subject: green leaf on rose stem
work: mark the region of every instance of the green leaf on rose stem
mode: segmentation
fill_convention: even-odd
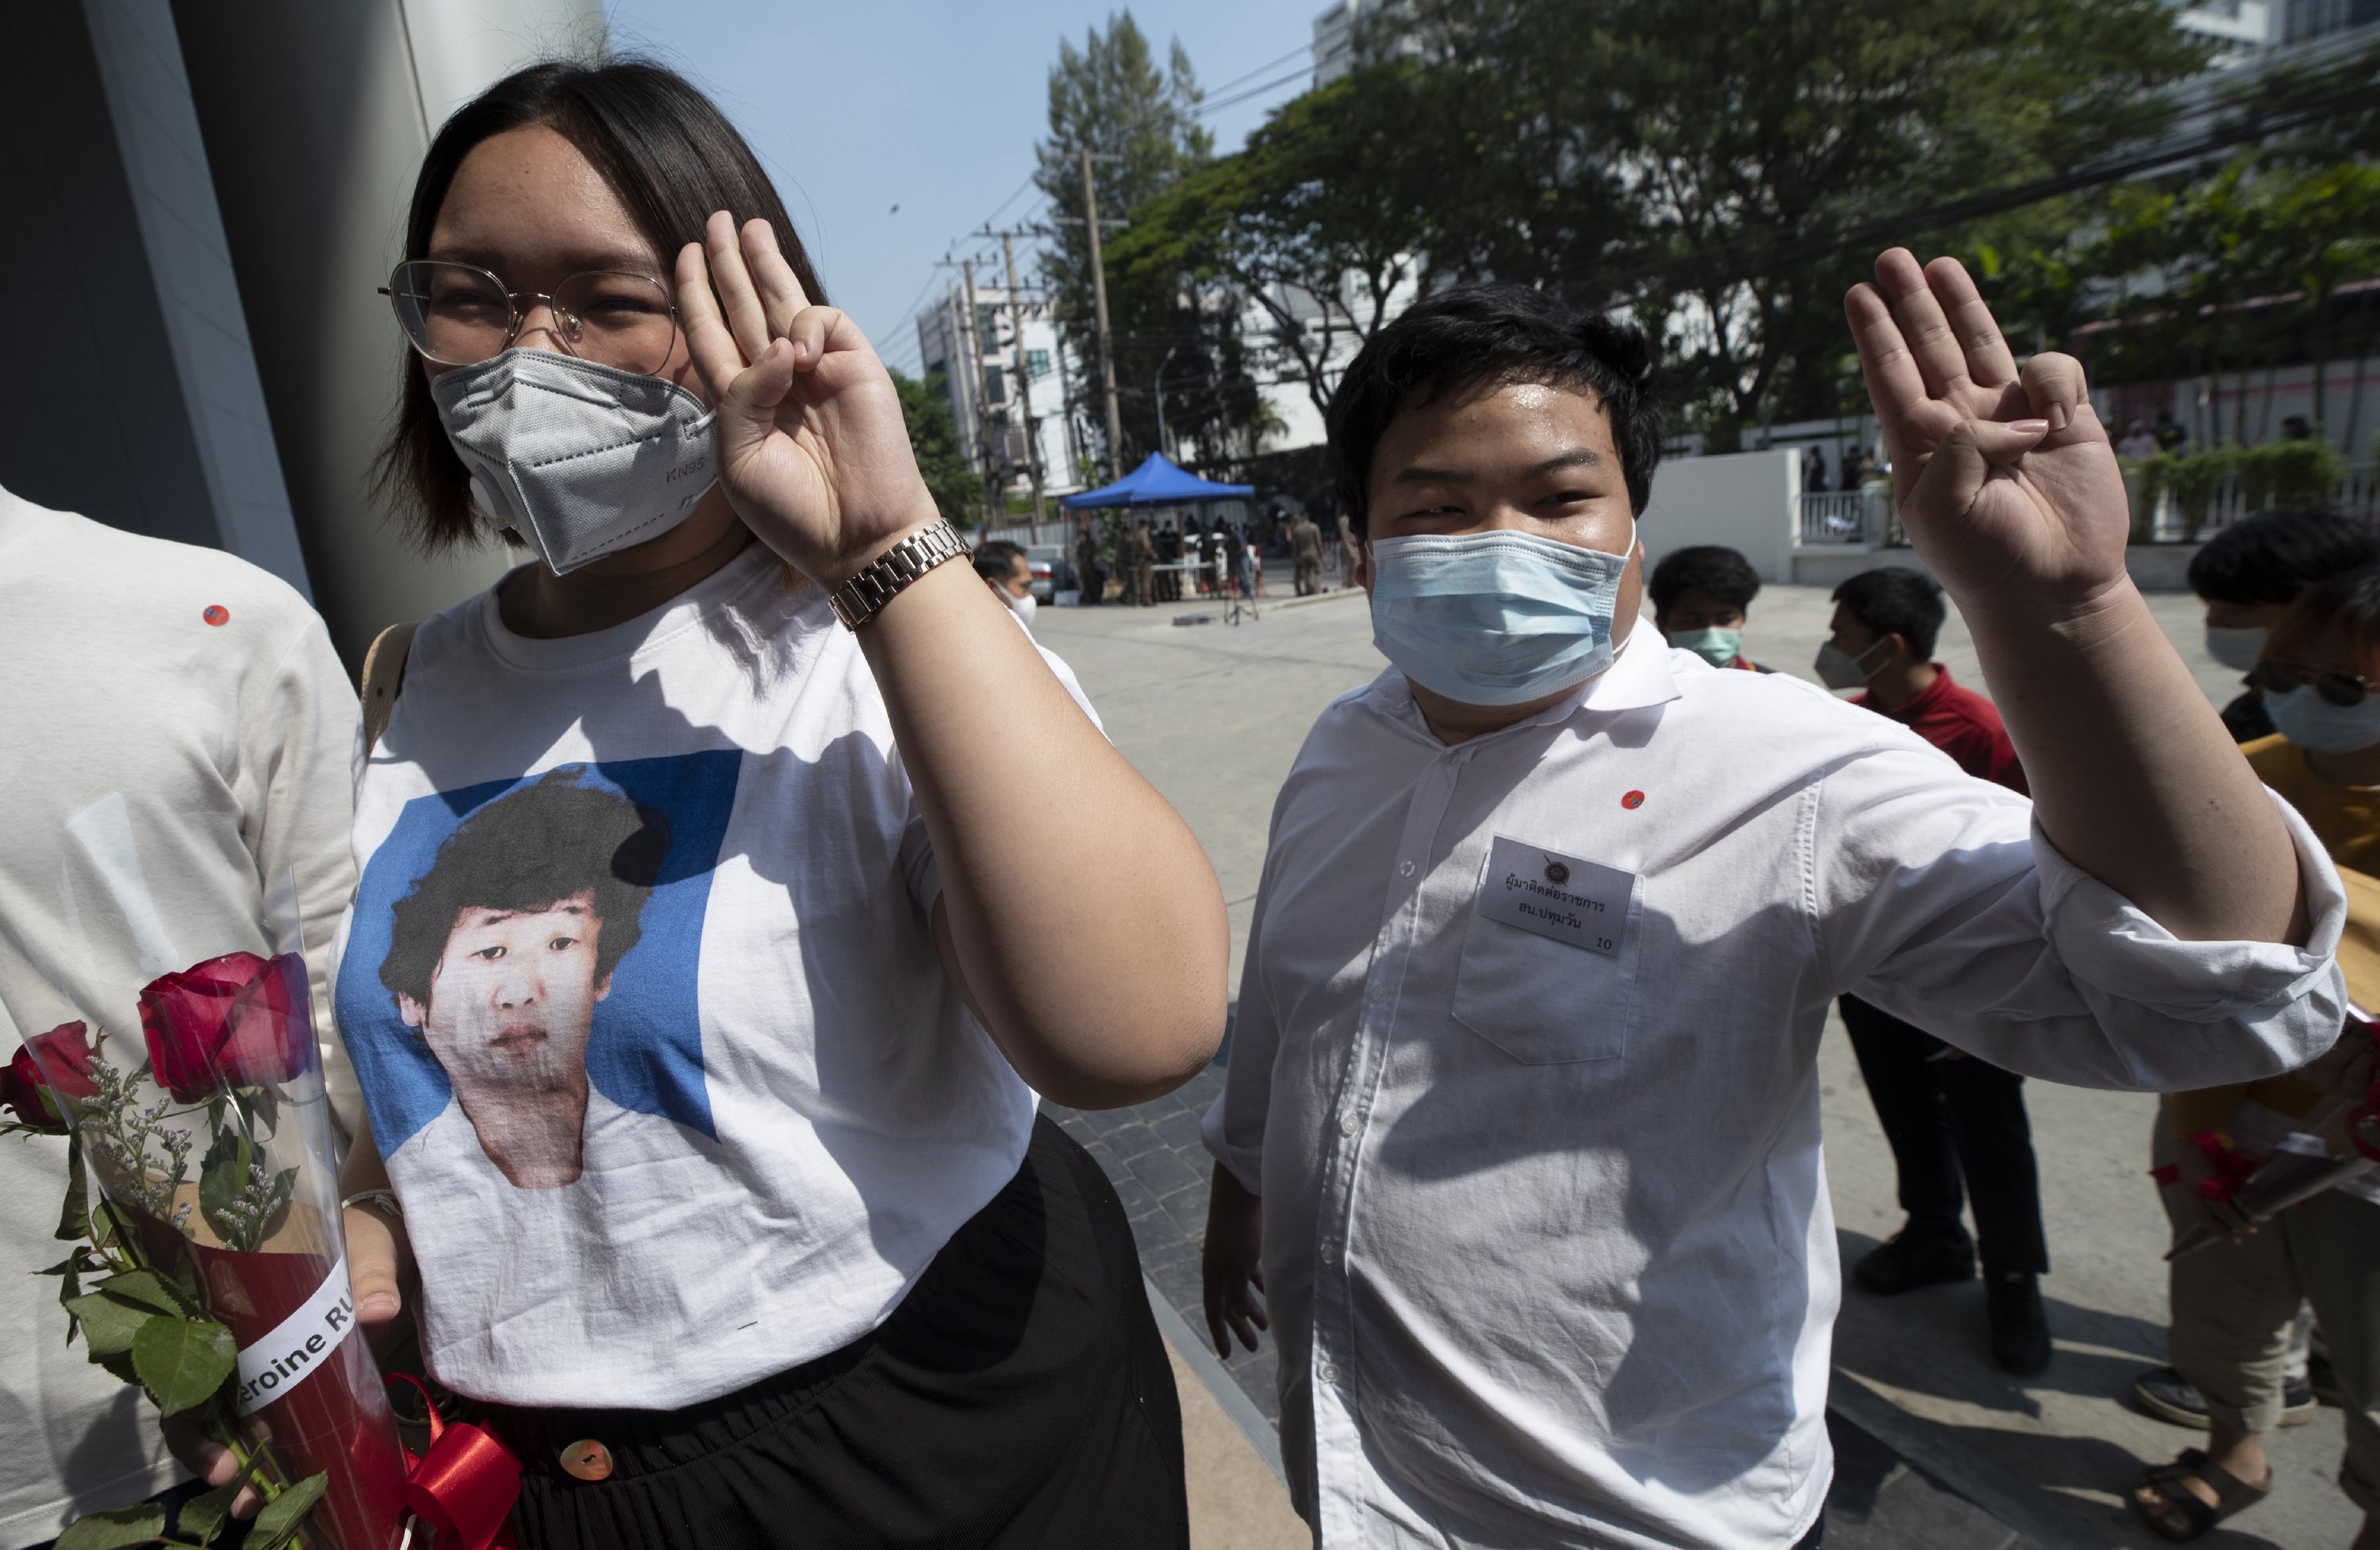
[[[155,1399],[162,1415],[171,1415],[207,1400],[221,1387],[237,1364],[237,1344],[226,1327],[211,1320],[157,1318],[142,1327],[135,1338],[131,1353],[136,1373]]]
[[[88,1359],[124,1384],[136,1387],[141,1387],[140,1378],[133,1365],[131,1352],[128,1350],[105,1354],[93,1352]]]
[[[212,1542],[228,1520],[230,1504],[245,1482],[237,1480],[183,1502],[175,1516],[175,1530],[177,1537],[204,1544]]]
[[[94,1290],[153,1311],[176,1316],[190,1316],[202,1311],[188,1290],[152,1269],[140,1268],[110,1277]]]
[[[88,1348],[93,1359],[130,1351],[141,1327],[163,1315],[146,1307],[119,1300],[103,1290],[81,1294],[63,1303],[69,1314],[80,1322]]]
[[[56,1275],[62,1278],[58,1299],[60,1305],[67,1311],[69,1316],[65,1343],[70,1346],[80,1327],[80,1319],[73,1313],[71,1302],[81,1294],[79,1283],[81,1253],[78,1253],[57,1265],[36,1273],[44,1276]]]
[[[80,1131],[79,1127],[68,1132],[67,1167],[67,1185],[59,1223],[53,1236],[61,1241],[80,1241],[88,1232],[89,1217],[87,1189]]]
[[[165,1532],[166,1510],[162,1505],[144,1503],[129,1507],[96,1511],[84,1515],[65,1530],[55,1542],[55,1550],[115,1550],[155,1540]]]
[[[327,1471],[317,1473],[288,1485],[259,1512],[252,1524],[248,1543],[249,1550],[273,1550],[293,1541],[306,1516],[327,1491]]]

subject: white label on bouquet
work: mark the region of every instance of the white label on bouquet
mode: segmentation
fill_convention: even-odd
[[[343,1255],[308,1301],[264,1338],[238,1350],[237,1360],[239,1384],[236,1407],[238,1414],[249,1415],[276,1400],[328,1361],[340,1344],[355,1331],[355,1318],[347,1269]]]

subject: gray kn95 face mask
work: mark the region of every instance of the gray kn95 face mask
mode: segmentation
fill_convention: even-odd
[[[662,378],[631,372],[546,350],[516,347],[475,365],[447,369],[431,381],[431,394],[450,442],[470,473],[474,502],[492,527],[508,527],[535,547],[552,572],[562,575],[612,551],[660,536],[683,522],[717,478],[713,412],[692,393]]]

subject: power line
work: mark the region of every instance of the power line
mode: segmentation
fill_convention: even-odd
[[[1314,45],[1310,39],[1286,54],[1245,72],[1240,76],[1207,90],[1213,92],[1228,92],[1254,77],[1273,70],[1302,54],[1310,53]]]
[[[1193,113],[1193,116],[1204,117],[1267,93],[1280,87],[1305,79],[1309,73],[1305,68],[1295,71],[1230,96],[1202,103]]]

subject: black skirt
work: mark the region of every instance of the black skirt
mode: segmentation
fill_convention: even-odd
[[[676,1411],[490,1409],[488,1418],[526,1464],[516,1519],[525,1550],[753,1550],[780,1546],[1118,1547],[1123,1550],[1183,1550],[1189,1544],[1180,1412],[1170,1365],[1146,1299],[1129,1225],[1099,1165],[1050,1121],[1037,1118],[1026,1159],[1015,1178],[950,1241],[884,1326],[850,1346],[717,1399]]]

